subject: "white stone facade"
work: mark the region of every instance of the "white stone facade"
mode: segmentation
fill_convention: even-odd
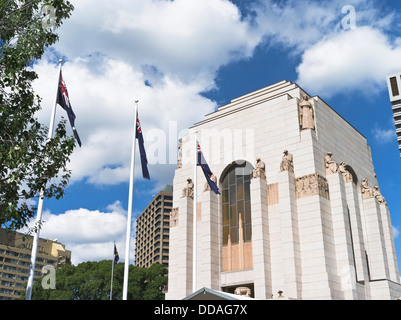
[[[193,199],[181,196],[189,178],[194,179],[194,135],[195,129],[204,155],[217,180],[220,191],[226,172],[234,163],[246,161],[254,166],[258,156],[264,162],[266,179],[260,178],[252,179],[249,186],[252,227],[251,241],[234,245],[226,258],[227,243],[223,239],[223,195],[216,195],[210,190],[204,191],[205,179],[199,166],[197,173],[197,290],[203,287],[218,290],[251,285],[255,299],[272,299],[281,290],[284,297],[295,299],[394,299],[401,296],[401,286],[389,212],[386,203],[371,192],[362,196],[361,181],[366,178],[370,188],[378,184],[374,170],[370,149],[365,138],[321,99],[317,96],[311,97],[313,128],[302,129],[300,102],[306,93],[294,83],[284,81],[235,99],[229,104],[206,116],[204,121],[194,125],[182,140],[182,162],[176,170],[174,180],[173,207],[178,208],[178,219],[170,230],[169,283],[166,299],[181,299],[193,293],[192,281],[193,241]],[[354,181],[347,181],[340,172],[328,172],[324,161],[329,151],[335,167],[343,160]],[[234,270],[223,270],[223,259],[237,259],[238,255],[245,255],[245,262]],[[284,149],[293,155],[293,170],[280,170]],[[240,238],[243,230],[239,227]]]

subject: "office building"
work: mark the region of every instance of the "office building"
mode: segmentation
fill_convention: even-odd
[[[136,229],[136,239],[135,262],[135,266],[148,267],[155,263],[159,263],[168,267],[169,251],[169,222],[172,205],[172,186],[168,185],[161,191],[157,194],[146,208],[140,215],[137,220]]]
[[[398,144],[399,144],[399,149],[401,153],[401,72],[387,76],[387,81],[388,89],[390,97],[390,100],[392,104],[393,115]]]
[[[21,293],[26,290],[25,288],[29,275],[33,236],[28,235],[18,232],[0,229],[0,300],[13,300],[20,299]],[[49,266],[57,268],[65,264],[71,264],[71,251],[65,249],[65,245],[61,244],[56,240],[39,238],[37,255],[34,276],[34,281],[43,275],[41,270],[45,266]]]

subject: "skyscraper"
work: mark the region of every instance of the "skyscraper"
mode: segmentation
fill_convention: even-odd
[[[172,186],[168,185],[156,195],[144,211],[140,215],[137,220],[136,240],[135,261],[135,265],[142,267],[149,267],[155,263],[159,263],[168,267],[169,251],[169,228],[170,214],[172,206]]]
[[[401,153],[401,72],[387,76],[387,82],[390,99],[392,105],[393,115],[399,147]]]

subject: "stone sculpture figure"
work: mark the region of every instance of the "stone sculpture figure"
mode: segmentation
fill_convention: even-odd
[[[301,100],[299,104],[300,120],[300,125],[302,130],[307,129],[315,129],[314,114],[313,108],[311,103],[307,95],[304,95]]]
[[[261,159],[260,157],[257,157],[255,167],[253,171],[253,178],[257,178],[266,179],[265,170],[265,164]]]
[[[288,153],[288,150],[284,150],[284,154],[280,165],[280,171],[287,171],[294,172],[293,161],[293,155],[290,153]]]
[[[345,165],[344,161],[341,161],[339,167],[338,166],[338,170],[342,175],[345,183],[346,182],[352,182],[353,180],[352,174],[349,172]]]
[[[377,185],[373,187],[372,191],[372,195],[377,199],[380,204],[386,204],[385,198],[382,196],[380,190],[378,186]]]
[[[182,193],[182,197],[189,197],[193,199],[194,193],[194,184],[191,178],[188,178],[187,181],[188,182],[186,187],[183,189]]]
[[[331,173],[335,173],[338,171],[338,167],[337,163],[333,160],[331,158],[332,154],[331,152],[327,152],[327,155],[324,157],[326,170],[326,175],[333,174]]]
[[[234,292],[234,294],[242,296],[249,297],[251,296],[251,292],[250,288],[246,287],[237,287]]]
[[[368,184],[368,179],[366,178],[362,180],[361,185],[362,198],[365,199],[373,197],[372,187],[371,189]]]

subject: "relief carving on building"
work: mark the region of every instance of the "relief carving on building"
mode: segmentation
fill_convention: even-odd
[[[177,168],[182,168],[182,138],[179,139],[178,154],[178,164]]]
[[[284,154],[280,165],[280,171],[287,171],[294,172],[293,159],[293,155],[286,150],[284,150]]]
[[[265,164],[261,159],[260,157],[257,157],[255,167],[253,171],[253,179],[256,178],[260,178],[265,180],[266,179],[265,168]]]
[[[304,95],[299,103],[299,110],[300,124],[301,130],[308,129],[315,129],[314,112],[311,102],[309,101],[309,97],[306,95]]]
[[[189,197],[193,199],[194,195],[194,184],[191,178],[188,178],[187,181],[187,186],[183,189],[182,193],[182,197]]]
[[[172,209],[170,213],[170,228],[173,227],[178,226],[178,220],[179,212],[179,208],[177,207]]]
[[[331,152],[327,152],[327,154],[324,158],[325,162],[326,174],[327,175],[338,172],[338,164],[331,158],[332,154]]]
[[[267,187],[267,203],[270,207],[270,205],[274,205],[279,203],[278,184],[279,183],[275,183],[273,184],[269,184]]]
[[[296,179],[296,197],[297,199],[311,196],[316,195],[320,195],[329,200],[329,189],[327,179],[322,176],[316,173],[300,177]]]

